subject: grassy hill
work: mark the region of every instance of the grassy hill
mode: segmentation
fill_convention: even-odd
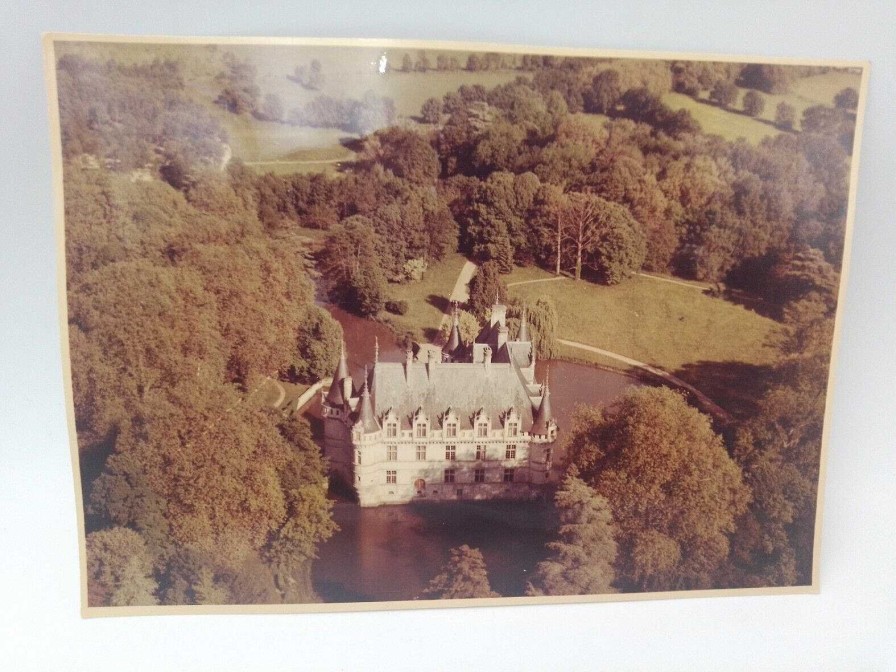
[[[697,286],[687,286],[651,277],[637,276],[616,286],[603,286],[583,281],[577,282],[570,279],[509,286],[511,298],[533,301],[541,296],[548,296],[555,302],[560,316],[559,337],[597,347],[674,372],[696,362],[716,362],[733,361],[766,366],[776,360],[777,350],[769,341],[779,328],[774,321],[724,299],[710,297]],[[516,270],[506,278],[508,282],[554,278],[552,274],[539,269],[528,268]],[[588,359],[588,353],[579,352],[576,357]]]
[[[832,105],[834,96],[843,89],[849,87],[859,89],[861,81],[860,75],[842,70],[832,70],[826,73],[802,78],[795,81],[787,94],[774,95],[761,93],[765,100],[765,109],[759,117],[753,118],[742,113],[742,98],[748,89],[738,87],[738,98],[733,110],[726,110],[709,102],[705,94],[698,100],[686,95],[672,92],[663,96],[663,102],[674,109],[685,109],[691,112],[700,124],[704,132],[719,135],[728,140],[743,138],[755,144],[765,137],[776,135],[781,132],[774,124],[777,105],[783,101],[795,108],[798,129],[803,110],[814,105]]]

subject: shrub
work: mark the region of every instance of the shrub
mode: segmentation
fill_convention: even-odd
[[[385,305],[386,310],[391,313],[399,315],[403,315],[407,313],[409,306],[408,302],[404,300],[399,300],[397,301],[387,301]]]

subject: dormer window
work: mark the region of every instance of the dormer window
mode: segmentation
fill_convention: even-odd
[[[399,431],[399,427],[398,418],[393,410],[389,409],[382,418],[382,424],[384,428],[386,438],[394,438],[398,437]]]
[[[479,421],[477,424],[477,437],[488,437],[488,423],[484,421]]]
[[[519,432],[519,424],[515,421],[510,421],[507,426],[507,432],[508,436],[513,437],[517,437]]]
[[[457,423],[452,421],[453,422],[448,422],[445,426],[445,436],[448,438],[457,438]]]
[[[412,420],[414,428],[414,438],[426,438],[428,433],[428,419],[421,406],[414,414]]]

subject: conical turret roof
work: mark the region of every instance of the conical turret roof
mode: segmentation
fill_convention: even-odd
[[[349,377],[344,341],[341,346],[340,358],[333,376],[333,380],[326,398],[331,405],[338,406],[344,405],[345,401],[343,393],[343,381]]]
[[[459,331],[459,323],[456,311],[454,314],[452,326],[448,341],[441,351],[447,353],[452,353],[457,350],[461,343]]]
[[[524,308],[522,315],[518,336],[516,340],[525,342],[530,340],[528,327],[527,320],[527,314]]]
[[[357,422],[361,424],[362,428],[365,433],[377,431],[381,428],[376,420],[368,387],[365,381],[361,393],[361,398],[358,411]]]
[[[533,425],[530,434],[548,435],[548,426],[553,417],[550,401],[550,391],[549,386],[546,381],[543,397],[540,405],[535,414]]]

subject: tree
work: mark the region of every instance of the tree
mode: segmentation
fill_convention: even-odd
[[[775,120],[776,125],[785,130],[791,130],[794,126],[796,119],[796,109],[791,105],[782,101],[777,106]]]
[[[154,605],[158,603],[155,593],[158,586],[152,575],[152,561],[144,541],[135,531],[122,527],[113,527],[88,534],[86,539],[88,598],[88,606],[125,606]]]
[[[714,85],[710,92],[709,96],[710,100],[725,108],[730,108],[736,102],[738,94],[738,89],[732,82],[725,80],[719,80]]]
[[[485,66],[482,58],[479,54],[471,53],[467,59],[466,66],[466,70],[473,72],[483,70]]]
[[[843,111],[822,105],[814,105],[805,109],[802,116],[801,129],[807,133],[830,134],[832,135],[837,133],[843,120]]]
[[[414,69],[419,72],[426,72],[431,69],[431,64],[430,60],[425,51],[420,51],[418,55],[417,60],[415,64]]]
[[[608,284],[617,284],[641,268],[646,254],[646,243],[639,224],[633,219],[627,208],[594,195],[577,193],[571,195],[561,217],[561,246],[567,249],[567,257],[573,257],[575,279],[580,281],[584,267],[596,272],[599,279]]]
[[[421,116],[424,122],[430,124],[436,124],[440,122],[442,113],[442,101],[438,98],[432,97],[423,102],[421,109]]]
[[[800,301],[785,313],[785,336],[781,347],[784,357],[776,369],[776,379],[759,401],[756,413],[738,428],[735,438],[733,455],[742,468],[753,495],[749,510],[740,518],[732,546],[732,567],[724,578],[733,586],[758,586],[810,584],[812,576],[814,535],[820,456],[834,316],[817,302]]]
[[[795,68],[773,64],[748,64],[741,70],[739,83],[746,88],[756,89],[771,94],[782,94],[788,92]]]
[[[417,184],[432,184],[438,176],[440,168],[438,155],[424,136],[412,130],[394,127],[376,132],[375,138],[378,143],[378,149],[374,154],[374,160],[396,176]]]
[[[642,388],[628,392],[611,409],[582,409],[577,415],[568,441],[569,463],[578,469],[582,478],[610,503],[618,534],[619,554],[616,566],[617,584],[625,590],[665,590],[710,587],[714,573],[728,555],[730,533],[734,531],[736,518],[746,510],[749,494],[738,465],[728,456],[720,436],[712,430],[708,417],[687,404],[681,394],[666,388]]]
[[[531,303],[512,305],[508,311],[508,318],[512,318],[518,322],[523,319],[524,310],[531,341],[534,343],[536,357],[543,360],[556,358],[558,354],[557,331],[559,319],[556,307],[552,299],[547,296],[541,296]]]
[[[302,65],[296,67],[292,79],[305,88],[311,90],[318,90],[323,87],[324,79],[321,62],[314,58],[308,66]]]
[[[765,98],[760,94],[753,90],[749,90],[744,94],[743,101],[743,108],[745,113],[752,117],[757,117],[761,115],[765,108]]]
[[[834,104],[836,108],[846,110],[855,111],[858,105],[858,93],[856,89],[852,87],[847,87],[838,92],[834,98]]]
[[[480,266],[469,282],[469,297],[468,304],[471,312],[479,320],[483,322],[489,318],[492,306],[496,301],[501,302],[507,301],[507,289],[505,283],[500,277],[500,270],[495,262],[486,262]]]
[[[613,69],[606,69],[595,75],[592,81],[592,85],[589,108],[590,111],[602,114],[609,114],[613,112],[618,102],[622,95],[619,72]]]
[[[283,120],[284,110],[280,97],[275,94],[267,94],[264,99],[259,112],[259,116],[265,120],[274,121],[279,121]]]
[[[225,70],[220,73],[216,79],[223,87],[215,102],[231,112],[237,115],[255,111],[260,93],[260,89],[256,83],[257,68],[247,60],[240,60],[231,53],[227,53],[224,58]]]
[[[370,219],[362,216],[354,216],[345,220],[332,231],[321,254],[321,268],[327,279],[331,298],[340,305],[363,316],[375,315],[384,308],[386,296],[386,279],[379,264],[377,249],[379,241]]]
[[[562,486],[555,495],[555,503],[560,517],[559,539],[547,544],[552,556],[536,565],[534,578],[527,588],[528,595],[590,595],[616,592],[612,586],[617,549],[610,506],[605,498],[598,494],[583,481],[572,475],[567,475]]]
[[[465,310],[458,310],[458,323],[460,338],[461,342],[465,345],[471,344],[479,333],[481,329],[480,323],[472,313]],[[442,341],[447,342],[452,326],[452,321],[444,321],[441,326],[440,331],[440,336]]]
[[[450,560],[442,568],[439,574],[431,580],[422,597],[429,599],[449,599],[494,598],[501,596],[492,590],[488,580],[487,569],[481,551],[471,548],[467,544],[450,549]]]
[[[322,379],[333,371],[338,360],[342,338],[342,329],[340,324],[324,309],[314,305],[305,306],[306,317],[299,322],[297,330],[296,356],[291,367],[291,373],[300,382],[310,384]]]

